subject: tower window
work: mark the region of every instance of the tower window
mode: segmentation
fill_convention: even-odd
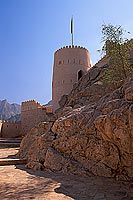
[[[61,63],[61,61],[59,61],[59,66]]]
[[[84,73],[81,69],[78,73],[78,81],[83,75]]]
[[[69,60],[68,58],[68,62],[69,64]]]

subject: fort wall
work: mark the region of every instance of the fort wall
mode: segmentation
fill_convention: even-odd
[[[59,103],[60,98],[65,94],[69,94],[69,93],[72,89],[75,82],[76,82],[90,69],[91,65],[91,61],[89,51],[85,48],[78,46],[66,46],[56,51],[54,55],[54,63],[53,72],[52,91],[52,95],[53,111],[55,111],[59,106],[58,101]]]
[[[5,121],[1,121],[0,124],[0,137],[7,138],[11,138],[20,137],[21,135],[21,122],[13,122]]]
[[[45,106],[46,111],[47,115],[48,113],[52,113],[53,111],[53,106],[51,105],[47,106]]]
[[[2,120],[0,120],[0,137],[2,137]]]
[[[5,138],[12,138],[19,137],[28,133],[31,129],[32,128],[39,124],[41,122],[50,120],[49,119],[49,117],[52,112],[52,106],[43,106],[38,102],[34,100],[29,100],[31,101],[22,102],[21,109],[21,121],[19,122],[12,122],[0,120],[0,137]]]
[[[23,135],[27,134],[31,129],[32,128],[39,124],[40,122],[47,121],[49,119],[47,113],[52,113],[52,106],[43,106],[39,103],[34,100],[29,100],[31,101],[22,102],[21,111],[21,118],[22,130],[21,130]]]

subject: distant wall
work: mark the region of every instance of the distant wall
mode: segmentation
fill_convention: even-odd
[[[0,120],[0,137],[2,137],[2,120]]]
[[[47,106],[45,106],[46,112],[47,113],[52,113],[53,111],[53,106],[51,105]]]
[[[21,122],[14,122],[4,121],[0,120],[0,137],[7,138],[11,138],[20,137],[23,135],[27,134],[30,130],[41,122],[46,121],[48,121],[52,112],[52,106],[43,106],[39,103],[34,100],[29,101],[23,102],[22,101],[21,112]]]
[[[7,138],[11,138],[20,137],[21,135],[21,122],[16,122],[18,123],[14,122],[2,121],[0,123],[0,137]]]
[[[49,118],[47,114],[48,113],[52,113],[52,106],[43,106],[39,103],[34,100],[29,100],[31,101],[22,102],[21,111],[21,121],[22,127],[21,125],[22,129],[21,130],[23,135],[27,134],[31,129],[32,128],[39,124],[40,122],[47,121]]]

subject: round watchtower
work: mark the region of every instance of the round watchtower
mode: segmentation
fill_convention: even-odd
[[[73,87],[74,83],[75,83],[90,69],[91,65],[91,61],[89,51],[85,48],[78,46],[66,46],[56,51],[54,55],[54,63],[53,72],[52,91],[52,98],[53,108],[53,112],[60,107],[58,103],[62,95],[63,96],[65,94],[69,94]]]

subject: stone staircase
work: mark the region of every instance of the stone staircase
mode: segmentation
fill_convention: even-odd
[[[21,141],[21,138],[0,138],[0,166],[9,165],[19,165],[26,164],[26,160],[24,159],[15,158],[17,157],[15,155],[19,149]]]
[[[8,138],[0,138],[0,148],[6,147],[5,148],[12,147],[16,148],[14,147],[20,147],[21,139],[19,138],[20,139]]]

